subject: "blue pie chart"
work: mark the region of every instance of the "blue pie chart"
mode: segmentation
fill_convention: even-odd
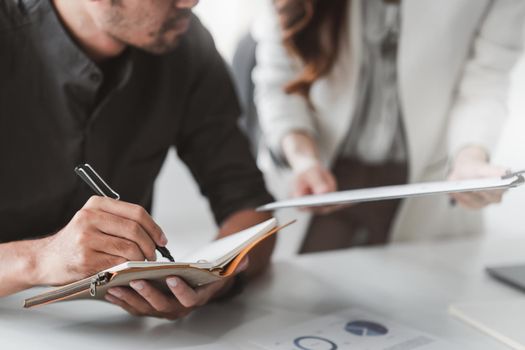
[[[386,335],[388,333],[388,329],[382,325],[368,321],[358,320],[356,321],[352,321],[347,323],[345,327],[346,331],[357,336],[369,337],[380,336]]]

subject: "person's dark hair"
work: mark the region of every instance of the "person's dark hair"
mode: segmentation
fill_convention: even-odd
[[[277,10],[279,21],[283,34],[283,42],[288,51],[302,62],[304,66],[302,71],[298,77],[288,83],[284,88],[285,92],[289,94],[298,94],[302,96],[310,103],[310,92],[312,84],[321,77],[329,73],[338,55],[341,36],[350,0],[274,0],[274,4]]]

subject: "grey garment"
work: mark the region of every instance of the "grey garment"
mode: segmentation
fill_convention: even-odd
[[[50,0],[1,0],[0,6],[0,182],[2,186],[0,201],[0,243],[53,233],[64,226],[91,195],[91,190],[72,172],[75,166],[83,162],[91,163],[97,170],[121,195],[123,200],[150,208],[154,183],[169,148],[175,146],[180,157],[188,166],[208,200],[216,219],[219,223],[235,211],[256,206],[272,200],[265,188],[263,179],[249,151],[249,145],[236,124],[240,111],[230,77],[223,60],[215,49],[211,36],[195,17],[187,33],[176,50],[164,55],[153,55],[131,47],[117,60],[100,66],[91,61],[75,43],[62,25]]]
[[[254,84],[252,78],[252,74],[253,70],[256,65],[256,57],[255,53],[257,44],[249,33],[242,37],[237,46],[233,59],[231,68],[237,92],[242,109],[242,114],[240,120],[240,124],[241,128],[247,136],[251,144],[252,153],[256,156],[262,135],[258,119],[257,111],[254,98]]]
[[[396,3],[386,3],[382,0],[363,0],[362,33],[363,47],[359,86],[359,93],[352,125],[342,151],[343,156],[356,158],[366,163],[379,164],[388,161],[404,162],[407,156],[401,117],[401,111],[398,93],[397,66],[397,52],[400,29],[400,5]]]
[[[268,148],[271,156],[275,164],[281,167],[289,167],[288,163],[283,153],[279,150],[273,150],[269,148],[263,136],[259,121],[259,118],[255,102],[254,93],[255,88],[252,76],[253,71],[256,65],[256,53],[257,43],[249,32],[238,43],[233,59],[232,66],[232,71],[235,83],[242,108],[242,115],[240,121],[241,128],[247,136],[251,144],[252,153],[256,157],[260,148]]]

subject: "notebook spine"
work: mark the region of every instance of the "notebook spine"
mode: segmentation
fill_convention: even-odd
[[[94,298],[97,294],[97,287],[102,286],[109,282],[111,278],[111,273],[107,272],[102,272],[92,277],[92,278],[75,283],[32,298],[26,299],[23,307],[28,308],[41,305],[68,298],[82,292],[88,290],[90,295]]]

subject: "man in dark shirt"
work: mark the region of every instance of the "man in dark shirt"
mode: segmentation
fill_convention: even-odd
[[[182,160],[187,164],[209,202],[220,228],[219,238],[268,218],[250,209],[271,199],[250,154],[248,145],[237,128],[238,105],[223,61],[215,49],[211,36],[190,12],[199,0],[0,0],[0,184],[0,297],[40,284],[54,285],[67,283],[128,260],[155,260],[155,245],[165,246],[167,242],[165,235],[148,213],[151,206],[153,185],[169,148],[174,146]],[[230,280],[192,289],[177,277],[166,280],[174,296],[167,297],[145,281],[133,281],[129,288],[114,288],[106,298],[135,315],[150,315],[173,319],[185,315],[193,308],[228,292],[234,283]],[[121,194],[121,201],[100,197],[90,197],[90,191],[73,173],[74,165],[89,163]],[[243,263],[247,277],[258,272],[268,263],[274,243],[270,241],[250,256],[250,264]]]

